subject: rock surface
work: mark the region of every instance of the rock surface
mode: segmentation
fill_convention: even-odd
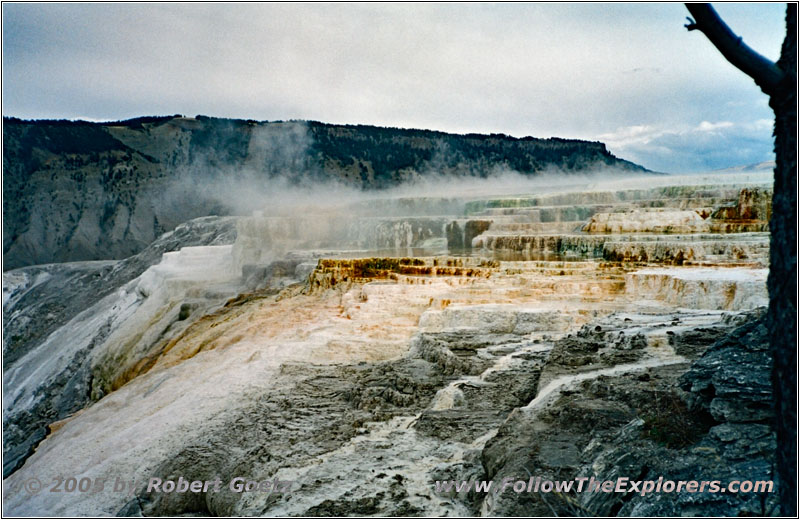
[[[761,311],[749,317],[744,327],[726,326],[727,333],[688,369],[686,364],[649,368],[642,372],[583,381],[546,408],[533,408],[531,412],[512,415],[483,450],[482,460],[487,476],[498,482],[505,477],[527,481],[530,474],[553,480],[590,475],[601,481],[625,477],[631,480],[717,480],[724,486],[735,480],[773,481],[775,438],[768,407],[762,406],[771,399],[769,383],[770,365],[760,354],[768,350]],[[677,492],[644,494],[591,492],[514,494],[510,489],[504,494],[482,501],[480,513],[489,515],[578,516],[741,516],[778,514],[776,493]],[[720,394],[746,403],[739,414],[719,402],[712,412],[708,399],[724,401],[725,397],[713,397],[712,377],[724,382]],[[597,342],[595,348],[602,348],[603,342]],[[755,355],[753,364],[746,360]]]
[[[3,413],[4,437],[4,477],[19,467],[35,446],[46,434],[48,424],[63,419],[93,401],[91,359],[94,350],[109,340],[113,330],[147,298],[131,289],[123,289],[159,261],[164,253],[186,246],[229,244],[236,239],[235,218],[204,217],[184,224],[164,235],[139,254],[118,262],[84,262],[46,265],[18,269],[3,274],[3,327],[4,389],[10,396]],[[24,396],[29,404],[23,406],[18,400]],[[31,370],[36,376],[30,379]]]
[[[258,215],[235,219],[204,219],[181,226],[135,257],[118,262],[37,266],[4,273],[4,455],[4,512],[15,515],[171,515],[282,516],[367,515],[395,516],[774,515],[774,493],[585,493],[437,491],[436,481],[570,480],[577,477],[692,480],[770,480],[775,440],[769,412],[768,360],[761,311],[766,270],[760,258],[738,258],[729,246],[764,234],[691,233],[667,236],[676,244],[728,244],[676,267],[668,255],[650,255],[647,261],[604,258],[609,243],[660,242],[663,234],[588,235],[577,231],[597,208],[647,202],[669,208],[721,206],[739,198],[743,185],[566,192],[530,197],[460,201],[478,215],[394,215],[329,218],[308,214],[295,218]],[[229,481],[236,477],[292,483],[291,492],[238,492],[228,489],[168,494],[147,487],[152,478]],[[108,486],[90,493],[30,493],[25,483],[68,477],[127,482],[125,493]],[[390,256],[357,242],[365,236],[406,240]],[[455,238],[474,217],[479,248],[466,252]],[[479,244],[532,242],[526,236],[543,242],[539,251],[491,249]],[[397,201],[393,207],[429,208],[430,200]]]
[[[648,208],[632,210],[622,213],[595,213],[582,230],[591,233],[639,233],[643,232],[650,233],[697,233],[709,230],[709,225],[697,211],[652,209]]]

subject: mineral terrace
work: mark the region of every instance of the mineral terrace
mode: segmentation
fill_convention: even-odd
[[[772,186],[769,173],[686,178],[663,176],[640,182],[598,183],[530,195],[384,199],[349,207],[303,212],[294,217],[207,217],[185,223],[127,260],[54,264],[21,268],[3,273],[4,506],[9,515],[487,515],[775,515],[776,494],[675,493],[671,494],[435,493],[436,479],[571,478],[579,476],[723,480],[771,480],[775,439],[771,424],[770,363],[762,321],[766,290]],[[148,478],[228,481],[237,476],[294,481],[292,494],[215,492],[171,494],[146,491]],[[23,485],[34,477],[45,483],[66,477],[135,481],[134,492],[28,493]]]

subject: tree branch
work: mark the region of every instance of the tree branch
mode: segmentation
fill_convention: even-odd
[[[684,26],[690,31],[697,30],[702,32],[729,62],[753,79],[764,92],[770,95],[775,92],[785,77],[785,73],[773,62],[757,53],[743,42],[741,37],[735,35],[709,4],[685,3],[686,7],[694,19],[687,18],[690,22]]]

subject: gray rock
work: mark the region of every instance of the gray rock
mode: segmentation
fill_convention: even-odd
[[[578,476],[592,476],[602,481],[625,477],[631,480],[719,480],[724,486],[734,480],[773,481],[775,435],[768,414],[761,412],[772,399],[769,389],[769,365],[762,356],[766,351],[761,311],[749,314],[749,321],[728,320],[719,326],[723,329],[739,325],[721,339],[687,370],[679,365],[651,368],[644,374],[603,377],[583,382],[536,413],[512,413],[486,445],[481,455],[486,477],[500,483],[504,477],[526,480],[528,474],[554,480],[570,480]],[[483,514],[506,516],[759,516],[777,514],[777,493],[753,493],[691,492],[684,491],[668,493],[542,493],[481,497]],[[550,363],[568,364],[569,346],[577,348],[576,356],[593,355],[590,337],[601,338],[603,333],[586,326],[579,334],[566,338]],[[671,423],[678,428],[670,442],[664,442],[664,432],[653,430],[654,425],[668,429]],[[706,342],[705,332],[684,335],[685,342],[694,337]],[[683,407],[678,381],[685,390],[684,399],[695,407]]]
[[[758,319],[745,324],[722,338],[710,348],[705,353],[680,380],[681,387],[689,392],[688,403],[693,410],[702,410],[708,412],[718,421],[737,422],[747,422],[766,421],[773,417],[771,374],[772,363],[766,329],[760,318],[764,313],[760,311],[754,314]]]
[[[159,262],[163,253],[188,246],[230,244],[236,237],[235,217],[205,217],[188,222],[165,234],[140,253],[120,262],[92,262],[68,264],[54,264],[22,268],[3,275],[24,274],[30,280],[44,280],[39,283],[25,286],[11,296],[11,301],[3,308],[4,373],[25,355],[36,347],[62,326],[144,272],[150,266]],[[66,417],[103,396],[101,391],[92,392],[91,353],[111,333],[112,323],[99,326],[85,348],[78,350],[63,370],[54,377],[41,382],[32,405],[25,409],[19,408],[3,417],[4,437],[4,478],[20,467],[36,446],[45,437],[47,425]]]

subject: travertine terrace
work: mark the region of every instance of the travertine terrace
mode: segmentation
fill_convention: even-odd
[[[457,515],[550,514],[566,505],[535,501],[524,507],[510,498],[434,494],[433,481],[448,478],[500,478],[524,467],[538,475],[575,474],[601,454],[591,439],[631,436],[645,424],[637,405],[671,389],[710,344],[743,322],[745,314],[765,305],[772,184],[769,173],[682,178],[665,176],[518,195],[391,199],[287,217],[256,215],[239,219],[234,243],[188,247],[171,254],[67,322],[4,367],[4,425],[15,435],[3,451],[17,464],[8,468],[4,499],[9,514],[42,515],[177,514],[264,515]],[[224,492],[182,496],[148,493],[143,485],[152,476],[209,479],[215,477],[278,478],[295,482],[293,495]],[[5,336],[25,328],[24,295],[61,274],[27,268],[3,273]],[[28,494],[21,485],[29,479],[59,476],[136,480],[135,493]],[[558,413],[570,409],[600,415],[588,429]],[[643,515],[664,512],[633,496],[622,508]],[[739,428],[738,418],[722,414],[713,428]],[[756,502],[743,501],[725,511],[759,513]],[[620,512],[618,505],[591,503],[594,513]],[[625,396],[600,392],[598,384],[626,390]],[[575,395],[591,394],[592,407],[571,400]],[[548,438],[556,428],[563,439]]]

